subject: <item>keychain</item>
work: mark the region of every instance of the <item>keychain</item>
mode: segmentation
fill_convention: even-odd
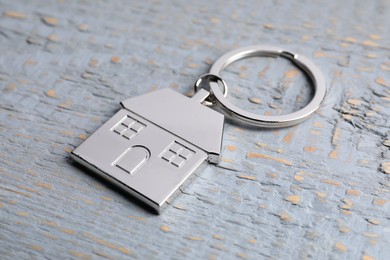
[[[70,154],[73,159],[110,181],[124,189],[159,212],[164,204],[193,173],[196,169],[206,162],[218,164],[220,156],[224,124],[224,115],[208,107],[214,105],[219,107],[230,117],[256,126],[269,128],[286,127],[300,123],[318,109],[326,94],[326,84],[325,79],[318,67],[306,57],[274,47],[266,46],[250,46],[231,51],[219,58],[211,67],[210,73],[200,77],[194,85],[195,95],[190,98],[167,88],[134,97],[121,102],[122,108],[111,118]],[[219,75],[226,66],[238,60],[256,56],[268,56],[275,57],[280,56],[290,60],[307,74],[313,83],[315,91],[313,98],[304,108],[291,114],[271,116],[260,115],[242,110],[228,101],[226,97],[228,90],[226,83]],[[209,86],[209,90],[202,88],[203,84]]]

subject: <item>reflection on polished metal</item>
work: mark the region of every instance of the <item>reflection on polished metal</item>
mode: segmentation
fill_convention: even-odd
[[[210,82],[211,92],[217,102],[214,102],[221,107],[226,113],[232,117],[248,123],[254,125],[267,128],[285,127],[297,124],[305,120],[318,109],[326,94],[326,82],[324,76],[316,65],[306,57],[302,55],[295,54],[277,47],[257,45],[242,48],[231,51],[220,57],[212,66],[209,73],[219,76],[225,67],[238,60],[250,57],[260,56],[275,57],[280,56],[290,60],[307,74],[314,85],[315,93],[311,101],[303,108],[295,112],[286,115],[268,116],[248,112],[236,106],[226,99],[219,87],[215,82]]]
[[[216,75],[212,74],[205,74],[201,76],[200,76],[194,85],[194,92],[197,93],[202,89],[206,89],[209,93],[208,93],[206,98],[201,103],[207,106],[211,106],[215,104],[215,99],[213,95],[210,95],[211,90],[210,87],[210,83],[213,82],[217,83],[221,82],[221,83],[223,87],[223,96],[226,97],[228,92],[228,88],[226,82],[220,77]]]
[[[170,89],[166,88],[128,99],[121,102],[122,108],[111,118],[71,153],[72,158],[106,179],[122,188],[159,212],[165,203],[194,172],[205,162],[217,164],[220,158],[224,121],[223,115],[201,104],[210,93],[202,88],[194,97],[189,98]]]

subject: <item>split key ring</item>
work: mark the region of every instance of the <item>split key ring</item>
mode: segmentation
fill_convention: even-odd
[[[272,128],[292,126],[305,120],[319,108],[325,97],[326,93],[326,82],[324,77],[319,68],[309,59],[302,55],[295,54],[277,47],[257,45],[237,49],[229,52],[220,57],[211,67],[209,74],[204,75],[194,84],[195,92],[198,92],[202,79],[207,78],[210,88],[210,96],[204,105],[218,105],[231,117],[250,124],[266,128]],[[227,85],[220,76],[223,69],[233,62],[246,58],[258,56],[277,57],[278,56],[289,59],[309,77],[314,87],[314,95],[310,102],[303,108],[290,114],[270,116],[261,115],[246,111],[236,106],[226,99],[227,91]],[[221,82],[223,86],[223,93],[217,83]]]

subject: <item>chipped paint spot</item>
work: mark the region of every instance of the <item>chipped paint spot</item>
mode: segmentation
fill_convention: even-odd
[[[71,235],[75,235],[77,232],[71,229],[64,228],[60,228],[59,230],[67,234]]]
[[[83,235],[88,238],[99,244],[107,247],[113,249],[118,250],[118,251],[127,255],[133,255],[133,252],[128,249],[125,248],[111,243],[99,238],[95,237],[88,233],[84,233]]]
[[[279,214],[279,216],[280,220],[288,222],[290,222],[292,219],[290,215],[286,213],[283,213]]]
[[[385,173],[386,174],[390,174],[390,161],[386,162],[383,162],[381,165],[381,171]]]
[[[377,238],[380,236],[378,234],[372,233],[363,233],[363,236],[371,238]]]
[[[14,83],[9,83],[8,85],[7,83],[6,89],[5,87],[4,91],[9,92],[14,91],[17,87],[18,86]]]
[[[257,242],[257,240],[255,239],[249,239],[248,242],[252,244],[256,244]]]
[[[299,175],[294,175],[294,180],[299,181],[303,181],[304,179],[304,177]]]
[[[88,255],[84,253],[78,252],[74,250],[68,250],[69,253],[73,256],[84,260],[88,260],[91,259],[91,256]]]
[[[327,179],[322,179],[321,182],[331,185],[338,187],[341,186],[341,183],[333,180]]]
[[[187,237],[186,238],[193,241],[203,241],[204,239],[200,237],[192,236],[189,236]]]
[[[340,226],[339,229],[340,232],[343,233],[349,233],[351,230],[345,226]]]
[[[381,36],[376,34],[370,34],[369,37],[370,39],[375,40],[380,40],[381,38]]]
[[[56,98],[57,97],[55,91],[56,90],[50,89],[46,92],[46,94],[47,96],[52,98]]]
[[[249,77],[247,73],[239,73],[239,77],[243,79],[247,79]]]
[[[269,147],[269,145],[264,143],[258,142],[257,141],[256,145],[263,149],[279,153],[283,153],[283,149],[279,148],[276,149],[274,148]]]
[[[253,176],[243,175],[237,175],[237,177],[241,179],[245,179],[255,181],[256,179],[257,178]]]
[[[45,224],[51,227],[55,227],[59,225],[53,221],[48,221],[46,222],[45,223]]]
[[[388,202],[390,201],[388,200],[377,198],[375,199],[374,199],[372,203],[375,205],[379,206],[383,206],[384,205]]]
[[[293,165],[292,162],[289,161],[285,159],[281,158],[274,157],[264,154],[257,153],[253,152],[249,152],[248,154],[247,152],[247,158],[254,158],[270,160],[278,162],[288,166],[292,166]]]
[[[42,252],[44,249],[42,246],[38,245],[29,245],[29,247],[33,250],[38,252]]]
[[[352,212],[348,210],[341,210],[340,213],[344,215],[352,215]]]
[[[296,195],[289,195],[291,196],[287,196],[285,199],[285,200],[290,202],[291,204],[296,205],[300,204],[301,200],[300,196]]]
[[[390,87],[390,84],[385,82],[384,78],[380,77],[377,77],[375,80],[376,83],[383,86],[388,87]]]
[[[64,151],[68,153],[71,153],[72,152],[72,148],[67,147],[63,149],[65,150]]]
[[[381,222],[379,220],[375,219],[366,219],[367,221],[368,222],[374,225],[379,225]]]
[[[173,207],[177,209],[186,211],[187,210],[184,205],[180,204],[174,204]]]
[[[345,36],[344,41],[351,43],[356,43],[358,40],[356,38],[352,37],[346,37]]]
[[[229,145],[225,147],[227,148],[226,149],[229,151],[236,151],[237,147],[233,145]]]
[[[59,38],[58,39],[58,35],[54,34],[50,34],[47,38],[49,41],[53,42],[57,42]]]
[[[164,225],[160,227],[160,230],[164,232],[170,232],[171,230],[169,229],[171,228],[165,225]]]
[[[259,208],[264,209],[268,208],[267,207],[267,205],[265,204],[261,204],[260,203]]]
[[[385,62],[381,64],[381,69],[385,71],[390,71],[390,62]]]
[[[4,207],[4,204],[0,202],[0,208]]]
[[[274,29],[274,26],[271,24],[265,24],[262,26],[266,29]]]
[[[48,183],[44,183],[40,182],[36,184],[36,186],[47,189],[52,189],[52,185]]]
[[[242,259],[246,259],[249,257],[244,253],[237,253],[236,256]]]
[[[222,157],[221,160],[223,162],[229,163],[233,163],[235,161],[232,159]]]
[[[294,78],[301,73],[300,72],[300,71],[295,69],[290,69],[292,70],[289,70],[284,73],[284,77],[287,78],[292,79],[290,78]]]
[[[195,63],[191,63],[187,65],[187,67],[192,68],[198,68],[199,66],[200,65]]]
[[[27,212],[16,212],[16,215],[20,216],[25,217],[29,216],[29,213]]]
[[[358,190],[354,189],[347,189],[346,192],[347,195],[354,196],[360,196],[361,194],[362,193]]]
[[[67,136],[72,136],[73,133],[70,131],[63,131],[65,130],[59,132],[61,133],[59,134]]]
[[[375,258],[369,255],[365,254],[362,256],[362,260],[375,260]]]
[[[328,156],[333,159],[337,159],[338,157],[338,150],[334,150],[330,152]]]
[[[362,42],[363,47],[364,46],[371,47],[376,47],[380,46],[376,43],[370,40],[366,40]]]
[[[261,98],[253,97],[247,99],[252,103],[257,104],[262,104],[263,102]]]
[[[113,56],[111,59],[111,62],[114,63],[119,63],[121,60],[121,58],[117,56]]]
[[[211,17],[210,20],[210,22],[214,24],[215,25],[220,23],[222,21],[220,19],[215,17]]]
[[[347,247],[343,244],[340,242],[336,242],[334,246],[337,251],[338,249],[338,251],[343,253],[347,251]]]
[[[287,143],[291,143],[291,141],[294,135],[294,131],[292,131],[288,133],[283,139],[284,142]]]
[[[57,26],[58,24],[58,19],[53,17],[42,17],[42,20],[46,25],[51,26]]]
[[[318,149],[315,147],[311,146],[308,146],[304,147],[304,150],[307,152],[314,152]]]
[[[85,24],[81,24],[78,26],[78,30],[83,32],[87,32],[89,29],[89,25],[84,23]]]
[[[112,198],[105,196],[100,197],[105,201],[112,201]]]
[[[6,11],[8,12],[4,12],[4,15],[8,17],[10,17],[16,19],[20,19],[22,20],[27,18],[27,15],[23,13],[15,11]]]
[[[274,179],[278,177],[278,174],[276,173],[267,173],[266,176],[270,178],[274,178]]]
[[[355,99],[349,99],[348,98],[347,103],[351,105],[357,106],[361,105],[362,101],[363,100]]]
[[[144,221],[145,219],[146,218],[135,216],[129,215],[128,218],[133,219],[139,220],[140,221]]]
[[[341,200],[343,201],[342,202],[346,204],[347,205],[352,206],[353,204],[353,202],[349,199],[345,198]]]
[[[82,140],[88,139],[86,138],[89,137],[85,134],[81,134],[77,137]]]
[[[321,199],[326,198],[327,194],[326,196],[326,193],[318,192],[316,192],[316,196],[319,198],[323,198]]]

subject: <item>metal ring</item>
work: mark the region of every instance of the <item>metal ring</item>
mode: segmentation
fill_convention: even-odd
[[[237,49],[229,52],[220,57],[212,66],[210,70],[210,74],[218,75],[218,77],[225,67],[234,62],[245,58],[259,56],[276,57],[280,56],[290,60],[308,75],[314,85],[315,91],[313,98],[304,108],[289,114],[273,116],[266,116],[248,112],[236,106],[226,99],[219,87],[215,82],[210,82],[211,91],[220,107],[232,117],[253,125],[269,128],[280,127],[285,127],[297,124],[305,120],[313,113],[317,110],[324,99],[326,94],[326,82],[324,76],[316,65],[306,57],[302,55],[295,54],[277,47],[257,45]]]
[[[220,76],[212,74],[204,74],[199,77],[194,84],[194,91],[196,94],[199,90],[199,89],[203,88],[210,92],[211,92],[210,84],[211,82],[215,82],[216,83],[221,82],[223,86],[223,97],[226,97],[228,92],[228,88],[226,83]],[[206,105],[207,106],[213,106],[215,103],[215,99],[213,95],[209,95],[209,96],[202,104]],[[202,84],[207,84],[205,88],[201,86]],[[206,81],[206,83],[203,83],[203,81]],[[219,90],[219,85],[218,88]]]

